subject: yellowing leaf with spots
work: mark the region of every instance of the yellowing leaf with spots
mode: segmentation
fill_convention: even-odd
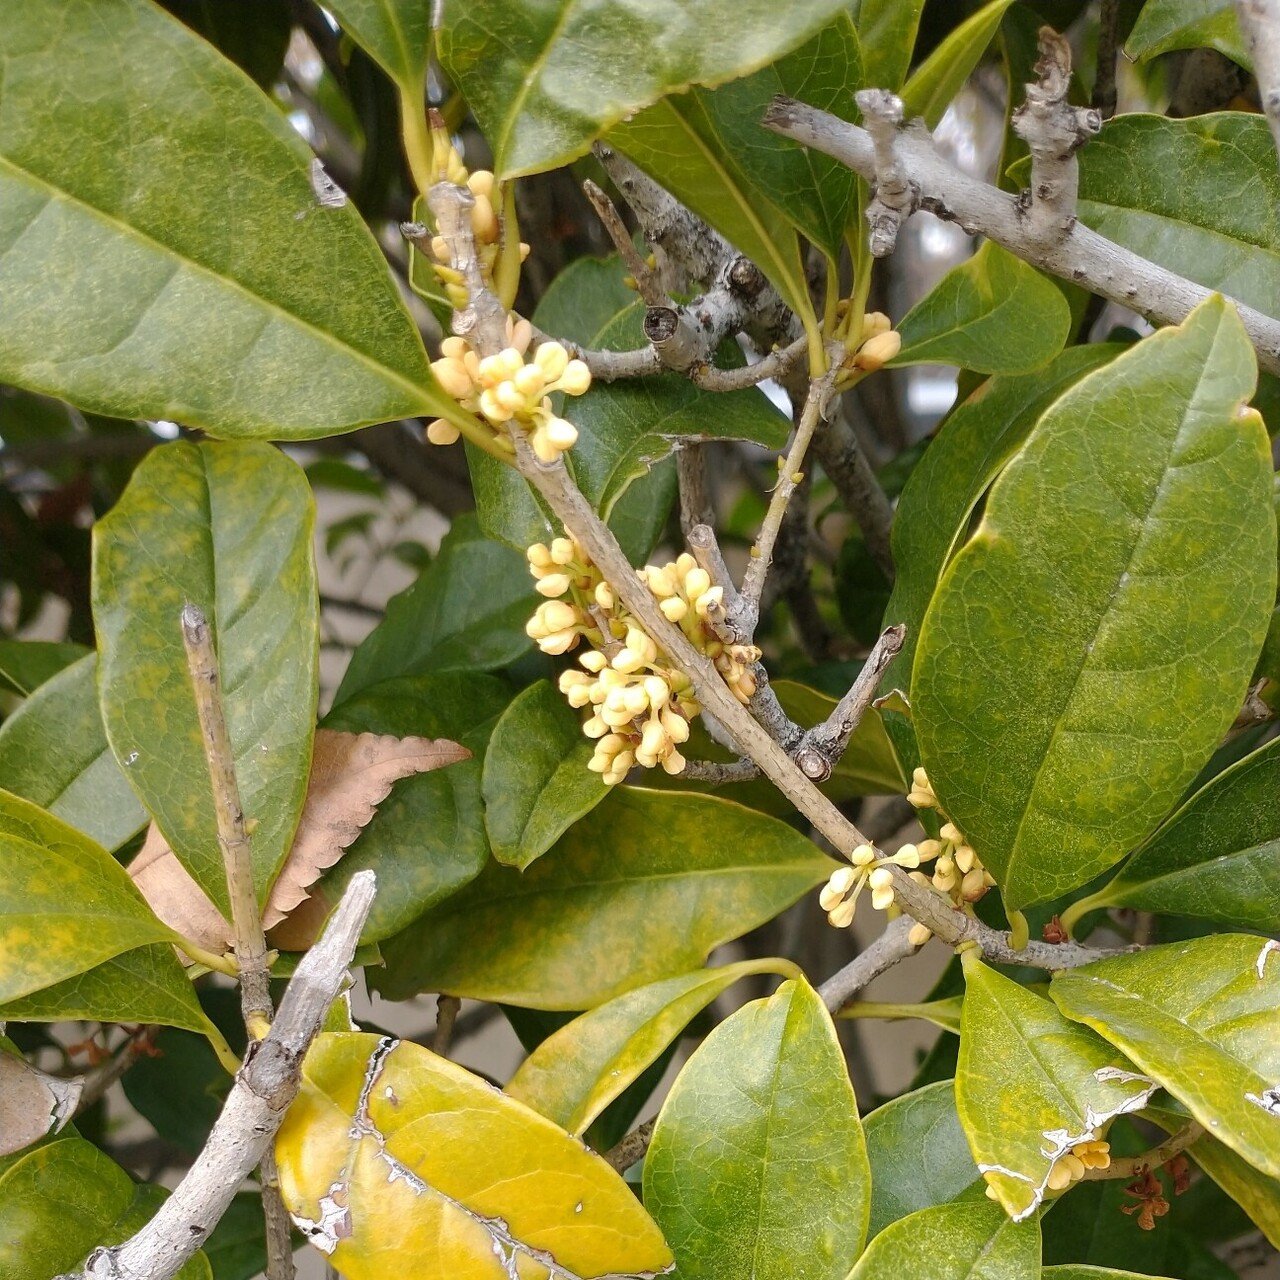
[[[588,1280],[665,1271],[674,1261],[661,1235],[624,1181],[609,1166],[558,1127],[465,1070],[419,1046],[365,1033],[338,1033],[319,1036],[304,1062],[302,1088],[278,1136],[276,1150],[285,1205],[304,1234],[348,1280],[381,1280],[390,1275],[475,1280]]]

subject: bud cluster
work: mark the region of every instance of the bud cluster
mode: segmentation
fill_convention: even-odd
[[[882,857],[869,845],[857,846],[850,858],[851,866],[841,867],[833,874],[820,895],[820,903],[833,927],[845,928],[853,921],[856,900],[865,884],[871,886],[873,908],[885,910],[894,904],[893,875],[887,864],[892,863],[907,869],[912,880],[946,895],[957,908],[978,901],[996,883],[954,823],[948,820],[942,825],[938,837],[903,846],[891,857]],[[934,808],[945,818],[924,768],[916,768],[907,798],[917,809]],[[913,945],[921,946],[933,936],[926,925],[916,922],[908,936]],[[930,861],[933,865],[931,875],[918,868]]]
[[[846,365],[861,372],[875,372],[899,354],[902,344],[900,333],[894,330],[890,318],[882,312],[871,312],[864,315],[859,345],[846,359]]]
[[[534,453],[544,462],[553,462],[576,442],[578,432],[571,422],[555,414],[549,396],[555,392],[578,396],[590,388],[591,374],[583,361],[571,358],[563,345],[555,341],[540,343],[528,359],[533,329],[527,320],[507,317],[507,345],[500,353],[480,358],[463,337],[449,336],[442,344],[442,357],[431,364],[432,372],[443,390],[468,410],[482,417],[494,428],[515,420],[527,431]],[[458,438],[458,430],[441,418],[429,424],[427,436],[435,444],[449,444]]]
[[[1104,1170],[1110,1168],[1111,1160],[1109,1142],[1101,1139],[1078,1142],[1057,1158],[1050,1170],[1046,1186],[1049,1191],[1063,1191],[1084,1177],[1087,1170]],[[989,1180],[992,1175],[988,1175],[987,1197],[994,1200],[998,1198],[994,1187]]]
[[[563,654],[585,641],[589,647],[578,659],[579,666],[562,672],[558,685],[571,706],[587,713],[582,729],[597,742],[589,767],[610,784],[622,781],[633,766],[662,767],[669,775],[683,771],[686,762],[678,747],[688,740],[690,722],[701,710],[688,678],[671,665],[645,630],[626,609],[585,552],[572,538],[564,537],[528,548],[527,557],[539,593],[547,597],[525,629],[547,654]],[[664,567],[647,566],[637,572],[656,597],[665,616],[681,628],[694,646],[711,658],[737,697],[745,702],[754,690],[753,665],[760,653],[753,646],[725,645],[712,627],[723,593],[687,553]]]

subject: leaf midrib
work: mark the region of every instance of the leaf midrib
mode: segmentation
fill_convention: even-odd
[[[386,381],[407,392],[425,409],[431,406],[426,394],[428,389],[350,344],[339,336],[258,293],[239,280],[223,275],[110,213],[19,165],[6,155],[0,154],[0,172],[8,170],[20,184],[24,182],[46,194],[50,203],[61,202],[84,211],[124,239],[134,241],[177,263],[195,275],[214,282],[216,286],[237,294],[281,320],[317,338],[321,344],[335,349],[376,373]],[[141,313],[144,317],[154,303],[154,298]]]

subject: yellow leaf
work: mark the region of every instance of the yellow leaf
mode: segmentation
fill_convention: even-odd
[[[658,1230],[620,1175],[563,1130],[467,1071],[417,1045],[364,1033],[320,1035],[304,1061],[302,1089],[277,1138],[276,1152],[284,1201],[302,1232],[348,1280],[383,1280],[388,1274],[454,1280],[570,1280],[660,1272],[672,1267],[673,1258]]]

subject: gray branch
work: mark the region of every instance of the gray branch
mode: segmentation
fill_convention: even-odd
[[[884,932],[855,958],[820,986],[817,991],[828,1011],[834,1015],[846,1006],[870,982],[904,959],[914,954],[919,949],[909,941],[908,935],[915,921],[911,916],[905,915],[889,923]]]
[[[1236,0],[1237,15],[1253,64],[1263,108],[1280,154],[1280,0]]]
[[[183,1179],[148,1224],[122,1244],[94,1249],[81,1271],[58,1280],[168,1280],[198,1251],[223,1215],[239,1187],[267,1152],[299,1087],[302,1059],[344,982],[375,893],[377,879],[371,870],[355,874],[320,939],[300,962],[266,1038],[251,1045],[208,1141]]]
[[[896,140],[896,152],[905,171],[921,192],[920,207],[960,226],[969,234],[982,234],[1039,268],[1081,285],[1160,324],[1181,322],[1211,291],[1153,263],[1076,222],[1066,234],[1047,243],[1029,216],[1028,203],[964,173],[938,155],[928,131],[918,122],[903,128]],[[871,181],[876,177],[876,149],[869,132],[827,113],[786,98],[776,98],[765,117],[766,127],[834,157]],[[1264,369],[1280,374],[1280,322],[1237,301],[1238,311]]]

